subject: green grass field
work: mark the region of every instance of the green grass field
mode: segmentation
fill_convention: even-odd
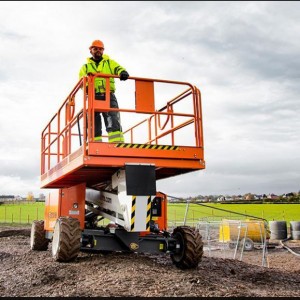
[[[252,219],[252,217],[262,218],[268,221],[287,221],[288,224],[291,221],[300,221],[300,204],[227,204],[216,203],[212,204],[203,204],[205,205],[189,204],[186,217],[186,221],[209,220],[221,220],[222,218],[233,219]],[[184,219],[187,207],[186,204],[168,204],[168,215],[169,221],[173,220],[178,221]],[[238,215],[243,214],[245,215]]]
[[[30,224],[34,220],[39,220],[44,219],[44,215],[45,203],[43,202],[26,202],[19,204],[20,203],[10,204],[5,204],[0,205],[0,223],[15,224]]]
[[[221,220],[222,218],[233,219],[243,219],[254,217],[263,218],[269,221],[285,221],[289,224],[290,221],[300,221],[300,204],[225,204],[215,203],[202,205],[192,204],[188,205],[188,210],[185,221],[194,223],[200,220]],[[34,220],[39,220],[44,219],[44,212],[45,204],[42,202],[27,202],[20,204],[5,204],[0,205],[0,224],[30,224]],[[168,222],[183,222],[187,208],[186,204],[180,204],[168,203]],[[248,217],[235,214],[235,212],[248,215]]]

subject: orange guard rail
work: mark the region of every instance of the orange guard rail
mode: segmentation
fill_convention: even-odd
[[[189,83],[155,79],[131,77],[125,82],[116,81],[117,89],[116,96],[118,100],[119,108],[110,108],[109,78],[120,78],[113,75],[107,75],[98,73],[80,79],[41,134],[41,188],[59,188],[68,187],[85,181],[89,187],[100,188],[111,179],[112,174],[127,163],[146,163],[155,165],[157,180],[206,168],[205,167],[203,141],[203,136],[201,102],[201,95],[199,89]],[[120,111],[125,143],[108,143],[107,136],[103,136],[103,142],[94,142],[94,112],[105,112],[110,111]],[[106,101],[95,100],[94,93],[94,81],[96,77],[106,78]],[[105,133],[104,123],[101,130]]]

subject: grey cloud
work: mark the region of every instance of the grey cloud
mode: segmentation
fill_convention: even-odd
[[[244,8],[244,3],[218,3],[219,9],[212,12],[203,18],[204,11],[212,6],[208,4],[203,6],[198,4],[194,5],[174,5],[166,4],[165,6],[157,5],[161,9],[170,9],[170,17],[166,20],[151,25],[152,30],[150,34],[150,38],[155,38],[160,44],[169,43],[173,45],[169,51],[174,47],[176,49],[186,49],[187,60],[191,49],[197,49],[206,48],[210,56],[223,55],[222,63],[231,68],[236,68],[236,72],[246,72],[262,78],[290,78],[288,80],[299,79],[300,73],[299,46],[294,41],[300,38],[297,30],[292,31],[287,27],[284,22],[278,22],[276,15],[284,8],[287,14],[298,9],[300,12],[300,5],[296,4],[289,6],[284,4],[276,5],[270,2],[261,4],[261,10],[256,13],[248,13]],[[298,23],[299,16],[294,12],[289,19],[287,26],[291,26]],[[227,13],[230,8],[235,8],[236,15],[229,14],[222,11],[222,6]],[[184,9],[186,10],[193,9],[192,16],[184,13]],[[182,10],[182,14],[175,14],[179,11],[175,8]],[[197,53],[190,60],[195,60]],[[258,9],[260,6],[260,2],[256,3]],[[282,32],[282,34],[276,34],[276,31]],[[199,60],[204,59],[199,56]],[[211,8],[216,9],[215,5]]]
[[[20,42],[21,41],[27,38],[29,36],[21,34],[12,30],[10,30],[0,29],[0,38],[2,41],[5,40],[11,40]]]
[[[40,168],[39,167],[39,157],[28,157],[22,161],[17,161],[13,162],[11,161],[5,162],[1,162],[1,175],[9,177],[19,177],[23,179],[29,178],[36,177],[40,175],[39,172]]]
[[[299,40],[300,25],[299,20],[300,4],[296,2],[239,2],[179,1],[95,2],[83,2],[56,2],[35,4],[26,2],[0,3],[0,39],[7,44],[0,44],[1,57],[4,61],[0,68],[1,91],[1,157],[8,153],[15,156],[15,160],[1,160],[1,173],[9,177],[18,176],[25,182],[36,182],[39,174],[39,162],[40,133],[78,79],[78,70],[89,54],[86,44],[96,38],[103,39],[107,45],[107,53],[128,68],[129,73],[136,76],[180,80],[195,83],[201,90],[203,98],[204,144],[208,169],[160,182],[161,191],[171,194],[207,194],[231,192],[286,192],[298,190],[300,159],[297,153],[299,147],[299,91]],[[13,17],[18,17],[18,23],[14,23],[5,12],[8,8],[15,9]],[[81,13],[84,9],[89,12],[88,16]],[[23,133],[15,138],[16,131]],[[105,10],[105,14],[99,15],[100,10]],[[21,48],[23,55],[17,56]]]

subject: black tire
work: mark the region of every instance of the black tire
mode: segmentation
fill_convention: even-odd
[[[42,220],[34,220],[31,227],[30,242],[30,248],[31,250],[46,251],[48,248],[49,241],[46,237],[45,234],[44,225],[44,221]]]
[[[254,243],[252,239],[248,238],[243,238],[241,241],[241,245],[244,245],[244,250],[246,251],[250,251],[254,250]]]
[[[80,223],[78,219],[67,217],[60,217],[56,222],[54,229],[52,243],[52,252],[53,258],[57,261],[63,262],[67,262],[73,260],[77,257],[80,250],[81,244],[80,240],[81,238],[81,234]]]
[[[183,269],[187,269],[196,268],[201,260],[203,253],[203,246],[202,237],[200,233],[196,230],[188,226],[180,226],[175,228],[172,234],[172,238],[176,239],[180,247],[179,251],[171,254],[171,259],[177,268]]]

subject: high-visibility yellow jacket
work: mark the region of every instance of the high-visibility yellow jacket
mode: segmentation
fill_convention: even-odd
[[[101,73],[115,75],[120,75],[121,72],[125,70],[125,68],[120,65],[115,61],[109,58],[109,56],[105,54],[103,54],[101,62],[100,62],[97,67],[95,60],[94,62],[91,58],[87,58],[87,63],[82,66],[79,72],[79,78],[81,78],[89,73],[95,74],[96,73]],[[98,93],[104,93],[105,91],[105,78],[103,78],[97,77],[99,78],[95,78],[95,91]],[[114,78],[110,78],[110,90],[111,92],[115,92],[116,88],[115,87],[115,83]]]

